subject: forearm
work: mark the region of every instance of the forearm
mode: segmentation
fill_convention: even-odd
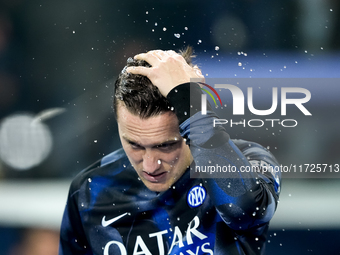
[[[200,114],[200,103],[201,93],[198,85],[192,84],[184,84],[175,88],[169,93],[168,98],[173,106],[180,123],[180,127],[181,135],[186,139],[189,145],[195,162],[194,169],[191,169],[193,175],[197,175],[204,178],[205,186],[216,208],[225,222],[231,227],[235,229],[246,229],[256,225],[269,221],[275,210],[277,197],[274,190],[274,185],[273,178],[265,178],[257,173],[241,170],[251,166],[246,157],[230,139],[225,129],[219,126],[214,127],[213,124],[214,119],[218,118],[214,112],[208,111],[207,115]],[[257,150],[255,158],[263,152],[265,155],[264,148],[259,146]],[[276,160],[274,159],[267,163],[276,164]],[[270,158],[271,154],[267,154],[267,158]],[[226,170],[218,172],[222,169]]]

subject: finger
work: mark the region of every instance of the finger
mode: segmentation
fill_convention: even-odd
[[[201,70],[200,69],[196,64],[193,68],[198,76],[199,77],[203,78],[202,77],[204,78],[204,75],[203,75]]]
[[[151,71],[149,67],[138,66],[134,67],[136,66],[132,67],[128,67],[126,70],[126,72],[133,74],[137,74],[142,75],[148,77],[150,73],[150,71]]]
[[[168,54],[173,56],[174,55],[180,55],[178,53],[172,50],[165,51],[168,53]]]
[[[160,61],[166,61],[169,56],[173,56],[167,51],[159,50],[152,50],[154,51],[149,51],[148,54],[152,54],[158,58],[159,58]]]
[[[151,55],[151,57],[154,56],[158,58],[159,59],[163,58],[162,57],[161,52],[161,50],[151,50],[153,51],[149,51],[146,53],[144,54]]]
[[[153,51],[154,52],[143,53],[139,54],[134,57],[134,59],[139,60],[143,60],[147,62],[152,66],[157,65],[159,63],[160,59],[159,55],[155,54],[157,53]]]
[[[147,52],[147,54],[151,54],[162,55],[166,54],[166,52],[162,50],[154,50]]]

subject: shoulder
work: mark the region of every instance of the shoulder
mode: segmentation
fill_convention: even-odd
[[[264,149],[265,148],[261,145],[255,142],[239,139],[232,139],[232,142],[242,151],[244,151],[250,148],[254,148],[254,147],[262,149]]]
[[[249,160],[262,160],[273,165],[277,165],[279,164],[276,159],[275,157],[268,149],[261,145],[255,142],[248,141],[240,139],[232,139],[232,141],[247,158]]]
[[[103,166],[114,163],[121,160],[122,159],[127,159],[127,157],[123,148],[121,148],[103,157],[100,161],[100,166]]]
[[[70,189],[70,194],[71,196],[76,193],[85,186],[89,186],[90,183],[94,183],[101,184],[101,186],[109,186],[113,182],[117,182],[118,180],[123,178],[122,175],[127,175],[127,173],[124,174],[123,172],[134,172],[131,168],[129,161],[123,149],[122,148],[105,156],[92,164],[78,173],[72,181]]]

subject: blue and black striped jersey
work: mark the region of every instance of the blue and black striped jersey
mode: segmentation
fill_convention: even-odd
[[[194,103],[189,97],[200,97],[194,92],[186,93],[191,85],[185,84],[177,87],[175,92],[171,91],[168,97],[170,102],[174,105],[180,124],[181,135],[185,138],[190,146],[194,160],[193,164],[175,184],[167,190],[159,193],[147,189],[131,165],[123,149],[115,151],[81,172],[72,182],[61,228],[60,255],[82,254],[127,255],[135,255],[140,254],[155,255],[172,254],[170,255],[203,254],[225,255],[232,254],[263,254],[269,222],[275,212],[280,191],[280,173],[267,171],[249,171],[244,169],[259,169],[264,166],[275,166],[279,164],[269,151],[256,143],[239,140],[231,140],[223,127],[212,127],[212,119],[217,117],[212,111],[205,115],[200,114],[198,110],[187,114],[187,107],[184,102],[191,102],[191,107]],[[208,167],[210,171],[206,177]]]

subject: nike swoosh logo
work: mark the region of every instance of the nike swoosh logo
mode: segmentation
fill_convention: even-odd
[[[103,227],[106,227],[118,220],[127,215],[128,214],[127,212],[123,214],[111,219],[111,220],[106,221],[105,217],[107,216],[103,216],[102,221],[101,223]]]

